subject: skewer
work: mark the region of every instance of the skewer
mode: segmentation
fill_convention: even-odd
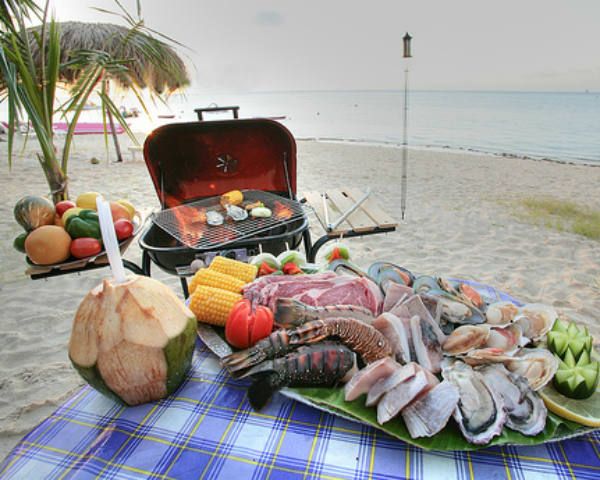
[[[329,215],[327,203],[327,197],[325,193],[321,194],[323,204],[324,216],[325,223],[327,230],[331,231],[331,228],[329,220]]]

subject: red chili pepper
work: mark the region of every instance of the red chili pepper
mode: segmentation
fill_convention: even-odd
[[[242,299],[235,304],[228,317],[225,327],[225,332],[226,340],[232,345],[238,348],[247,348],[253,345],[259,340],[266,337],[271,333],[273,326],[273,312],[267,307],[263,306],[259,306],[253,311],[249,299]]]
[[[292,262],[289,262],[284,265],[282,269],[283,273],[287,275],[291,275],[302,274],[303,272],[297,265]]]
[[[258,277],[271,274],[276,272],[277,270],[269,265],[266,261],[263,261],[258,270],[258,274],[256,275],[260,276]]]

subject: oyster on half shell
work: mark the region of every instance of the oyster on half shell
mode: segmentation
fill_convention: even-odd
[[[494,364],[480,367],[476,369],[482,375],[491,388],[500,394],[504,401],[504,407],[508,415],[506,426],[511,429],[518,431],[525,435],[532,436],[536,435],[545,428],[547,414],[547,410],[543,401],[537,393],[532,390],[524,377],[510,372],[501,364]]]
[[[459,396],[459,401],[454,411],[453,416],[465,438],[470,442],[476,444],[486,444],[494,437],[500,434],[507,418],[502,397],[489,386],[482,375],[463,362],[456,361],[445,367],[441,375],[458,388]]]

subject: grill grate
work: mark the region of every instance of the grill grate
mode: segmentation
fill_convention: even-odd
[[[226,216],[226,210],[220,205],[218,196],[203,199],[161,211],[153,219],[154,223],[183,244],[193,249],[204,250],[211,250],[252,237],[269,230],[286,225],[304,216],[303,206],[298,202],[267,192],[256,190],[242,190],[244,197],[244,202],[251,202],[260,201],[274,213],[268,218],[253,218],[249,216],[246,220],[235,222]],[[226,218],[224,224],[219,226],[212,226],[205,223],[201,220],[202,211],[216,210]],[[283,207],[289,208],[290,216],[286,218],[277,217],[278,211]],[[277,208],[277,201],[282,207]]]

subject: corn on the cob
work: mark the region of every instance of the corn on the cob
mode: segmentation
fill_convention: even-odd
[[[221,256],[216,256],[210,264],[209,269],[225,274],[230,275],[239,279],[246,283],[253,281],[256,277],[258,268],[254,265],[252,265]]]
[[[235,303],[241,299],[241,295],[221,289],[202,285],[198,285],[191,297],[190,304],[190,308],[195,315],[198,321],[224,327],[229,314]]]
[[[240,205],[243,201],[243,193],[238,190],[234,190],[228,192],[221,195],[220,202],[222,206],[229,205]]]
[[[243,281],[231,275],[224,274],[214,270],[203,268],[196,273],[190,282],[188,289],[191,295],[199,285],[201,285],[219,288],[236,293],[241,293],[241,290],[245,284]]]

